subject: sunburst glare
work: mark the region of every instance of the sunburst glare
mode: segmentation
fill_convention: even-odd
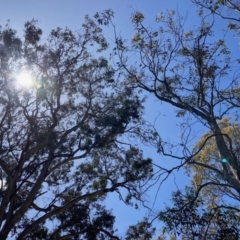
[[[17,85],[21,87],[26,87],[26,88],[30,87],[34,85],[34,82],[32,77],[29,73],[25,72],[22,72],[16,75],[16,77]]]

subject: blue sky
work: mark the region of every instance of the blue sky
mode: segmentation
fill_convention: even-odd
[[[9,18],[15,27],[17,24],[21,29],[22,24],[27,20],[34,18],[39,20],[41,25],[45,29],[50,29],[57,26],[67,26],[72,28],[72,29],[80,27],[82,20],[85,14],[93,15],[96,11],[100,11],[111,8],[116,14],[115,21],[119,27],[122,27],[122,30],[129,28],[129,15],[134,10],[142,11],[147,17],[152,17],[168,8],[175,8],[177,3],[180,9],[188,9],[189,4],[188,0],[184,1],[176,0],[172,1],[162,0],[161,1],[153,0],[148,1],[146,0],[88,0],[74,0],[70,1],[66,0],[25,0],[21,1],[13,0],[0,0],[1,8],[0,22],[4,22]]]
[[[92,16],[98,11],[102,11],[106,9],[112,9],[115,13],[114,23],[116,24],[117,32],[127,39],[131,39],[133,32],[130,20],[130,16],[133,11],[138,10],[144,14],[148,25],[154,24],[155,17],[158,13],[167,11],[165,9],[174,9],[178,8],[183,15],[188,12],[188,22],[192,24],[195,20],[196,12],[189,0],[0,0],[0,25],[4,25],[9,19],[13,28],[19,30],[20,35],[25,22],[34,18],[39,21],[39,25],[47,35],[51,29],[58,27],[68,27],[73,30],[79,29],[86,14]],[[148,100],[146,107],[146,116],[153,122],[160,112],[166,116],[159,115],[156,123],[161,135],[166,139],[177,140],[180,130],[176,125],[179,120],[175,118],[174,110],[167,105],[158,103],[152,98]],[[116,226],[122,234],[129,224],[134,224],[144,216],[145,210],[138,211],[119,203],[118,197],[114,196],[107,199],[107,204],[114,209],[113,211],[117,216],[117,222]],[[172,176],[161,188],[154,208],[159,208],[164,207],[163,203],[169,201],[171,193],[176,187],[176,183],[181,188],[187,184],[187,179],[181,171],[175,175],[176,179]],[[156,154],[156,149],[143,147],[145,156],[153,158],[155,162],[161,161],[165,166],[170,168],[177,160],[168,159]],[[150,200],[154,198],[158,186],[149,193]],[[106,36],[111,38],[111,32],[105,32]]]

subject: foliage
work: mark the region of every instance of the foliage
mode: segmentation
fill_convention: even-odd
[[[233,239],[231,240],[239,239],[239,223],[240,219],[239,212],[233,207],[228,206],[219,208],[217,207],[209,209],[206,209],[204,205],[205,205],[203,198],[198,198],[195,202],[195,192],[192,188],[187,188],[184,196],[180,191],[174,192],[172,198],[173,206],[171,207],[167,206],[165,211],[161,211],[159,215],[159,219],[164,222],[165,225],[164,230],[165,232],[174,234],[176,236],[181,237],[181,239],[199,239],[215,239],[213,240],[222,239]]]
[[[158,168],[159,179],[165,175],[164,180],[174,171],[186,165],[189,171],[193,171],[193,184],[195,189],[187,190],[185,197],[179,192],[174,194],[173,200],[174,207],[160,213],[159,217],[165,223],[167,232],[200,239],[204,236],[213,239],[237,239],[239,230],[238,207],[219,206],[215,196],[229,195],[239,202],[240,186],[239,138],[239,62],[225,38],[215,39],[215,15],[230,20],[228,28],[238,33],[239,27],[238,13],[227,15],[240,8],[238,2],[230,0],[224,1],[205,1],[191,0],[198,5],[199,26],[186,29],[184,25],[185,20],[175,11],[167,11],[156,16],[156,29],[145,26],[143,13],[136,11],[131,17],[134,33],[129,46],[124,39],[116,34],[116,29],[112,21],[113,14],[111,10],[95,14],[95,21],[86,16],[82,29],[75,33],[68,29],[59,28],[52,30],[46,42],[42,42],[42,31],[33,20],[25,24],[25,33],[23,39],[19,38],[16,32],[8,24],[0,29],[0,116],[0,170],[1,184],[0,207],[0,239],[5,239],[11,235],[19,239],[120,239],[115,234],[113,213],[103,206],[103,201],[110,192],[117,192],[121,200],[133,206],[134,199],[142,201],[142,195],[148,187],[147,182],[153,177],[151,159],[143,158],[143,152],[134,145],[126,141],[127,137],[138,137],[146,143],[154,145],[159,153],[178,159],[180,163],[171,169],[162,168],[161,163],[154,165]],[[163,102],[173,107],[181,120],[182,134],[178,145],[163,140],[157,131],[144,129],[142,116],[143,112],[143,103],[138,94],[143,92],[153,95],[159,102]],[[99,55],[109,47],[99,25],[110,25],[114,26],[115,44],[111,57],[117,60],[115,66],[110,66],[108,60]],[[155,231],[146,219],[127,230],[127,239],[150,239]],[[36,81],[28,88],[18,87],[16,76],[22,71],[28,71]],[[193,136],[199,140],[192,150],[192,137],[196,120],[208,132],[202,136]],[[46,228],[49,223],[54,224],[52,229]],[[229,115],[233,116],[233,121],[226,120]],[[205,13],[202,9],[209,9],[211,14]],[[173,154],[176,145],[178,149],[178,154]],[[203,199],[210,190],[209,198]],[[126,195],[122,194],[121,189],[125,189]],[[91,52],[97,52],[96,56],[92,56]],[[209,205],[210,198],[215,201]]]
[[[170,11],[166,16],[161,15],[156,21],[160,25],[157,31],[145,27],[143,21],[137,21],[136,15],[140,15],[137,11],[132,17],[135,30],[139,40],[132,43],[131,49],[139,56],[138,61],[139,65],[131,66],[128,65],[128,51],[131,47],[120,48],[117,46],[116,50],[120,60],[119,64],[128,81],[126,84],[132,85],[132,87],[140,88],[154,95],[159,101],[165,102],[175,107],[177,111],[184,111],[189,113],[201,123],[210,128],[215,137],[216,144],[220,153],[223,158],[228,159],[229,164],[236,170],[239,168],[234,153],[230,152],[218,125],[217,120],[222,118],[228,114],[234,114],[238,116],[236,111],[239,107],[238,89],[238,78],[233,76],[238,76],[238,69],[235,69],[233,63],[235,59],[231,59],[231,53],[224,39],[214,40],[214,22],[208,22],[204,16],[200,16],[200,26],[184,35],[183,18],[176,16],[174,11]],[[238,190],[239,180],[232,171],[229,176],[229,180],[234,187]],[[191,163],[190,159],[191,155],[188,158],[188,163]],[[223,83],[227,78],[228,84]],[[233,75],[228,74],[233,71]]]
[[[113,26],[115,37],[115,45],[111,57],[116,59],[116,67],[124,78],[124,85],[153,96],[158,101],[174,108],[176,112],[176,117],[180,117],[181,137],[179,142],[172,143],[163,139],[158,144],[157,151],[162,154],[179,160],[178,164],[170,169],[163,168],[160,162],[155,165],[159,168],[159,179],[164,175],[162,182],[174,171],[186,166],[197,172],[194,176],[194,183],[197,188],[197,196],[201,196],[203,189],[206,194],[209,188],[214,189],[209,196],[214,197],[213,193],[216,189],[220,189],[222,194],[228,195],[230,193],[238,202],[240,191],[240,166],[238,150],[238,132],[232,131],[227,124],[226,128],[220,124],[225,122],[220,120],[232,116],[231,125],[237,130],[239,125],[239,111],[240,104],[239,99],[239,60],[234,53],[235,49],[230,46],[226,40],[230,30],[238,30],[239,16],[238,1],[202,1],[192,0],[197,4],[198,10],[197,21],[199,25],[186,28],[184,24],[186,19],[180,16],[179,11],[167,11],[156,16],[154,27],[148,27],[144,22],[145,17],[143,13],[137,11],[132,14],[131,18],[134,29],[134,33],[130,43],[117,34],[116,28],[112,21],[111,16],[106,16],[108,24]],[[227,19],[235,22],[228,24],[229,28],[225,28],[222,36],[217,38],[219,22],[214,17],[219,15],[225,20],[223,8],[230,12]],[[199,132],[199,126],[207,132],[201,139]],[[199,139],[200,145],[196,145],[192,150],[193,140]],[[210,9],[210,13],[203,11],[204,7]],[[214,10],[208,7],[214,4]],[[221,163],[221,158],[228,162]],[[195,221],[196,227],[201,223]],[[103,16],[97,15],[97,19]],[[220,193],[215,195],[221,197]]]
[[[141,239],[147,240],[151,240],[155,231],[155,228],[151,227],[151,224],[146,220],[148,219],[144,219],[143,221],[137,223],[136,225],[130,226],[127,232],[126,236],[126,240],[143,240]]]
[[[214,198],[217,202],[225,194],[237,200],[236,193],[224,180],[224,174],[229,174],[229,169],[230,167],[227,160],[223,161],[217,147],[212,130],[200,137],[199,141],[195,144],[193,150],[196,154],[194,157],[194,162],[199,163],[194,165],[186,165],[189,174],[193,173],[192,174],[192,185],[197,189],[204,184],[211,183],[202,190],[204,194],[205,198],[210,198],[210,202],[213,204]],[[240,125],[237,123],[231,123],[231,119],[223,119],[218,122],[218,124],[221,130],[222,134],[224,134],[224,139],[227,144],[228,148],[237,157],[237,161],[239,161],[240,131]],[[208,168],[203,167],[206,164],[217,170],[215,172]]]
[[[117,46],[114,50],[119,59],[118,65],[127,80],[125,81],[126,85],[143,90],[154,95],[159,101],[167,103],[176,109],[178,117],[184,117],[187,113],[189,117],[185,123],[181,124],[183,133],[181,144],[183,153],[182,157],[171,154],[172,151],[167,152],[163,142],[158,146],[158,151],[168,156],[175,157],[183,161],[180,166],[185,164],[198,165],[194,158],[195,153],[190,150],[189,143],[190,133],[193,131],[192,124],[196,120],[204,126],[210,128],[222,159],[227,159],[229,168],[221,177],[225,181],[236,191],[240,193],[240,168],[236,153],[232,150],[221,131],[218,120],[223,118],[232,113],[237,120],[238,117],[237,110],[240,106],[238,92],[239,81],[237,77],[239,73],[239,69],[234,67],[234,63],[238,64],[237,59],[231,59],[231,52],[223,38],[218,40],[214,39],[214,22],[210,23],[206,16],[200,15],[200,25],[199,27],[186,32],[183,25],[184,19],[179,16],[173,11],[169,11],[165,16],[163,14],[157,17],[156,21],[159,25],[158,29],[152,29],[144,26],[144,18],[139,12],[135,12],[132,17],[132,21],[136,32],[134,35],[131,46],[119,46],[118,41],[116,41]],[[127,53],[131,50],[138,56],[135,65],[131,65],[129,61],[130,57]],[[210,164],[205,164],[204,167],[214,172],[214,174],[219,174],[218,169],[212,168]]]
[[[6,182],[6,187],[1,188],[0,201],[0,239],[7,239],[10,235],[17,239],[119,239],[115,234],[114,223],[115,219],[110,210],[106,209],[102,203],[106,196],[112,192],[117,192],[122,200],[131,205],[133,199],[141,200],[147,182],[152,174],[151,159],[145,159],[139,149],[125,141],[127,136],[132,136],[136,131],[139,135],[143,129],[141,115],[143,110],[142,101],[131,88],[127,88],[119,83],[112,68],[104,57],[94,58],[90,52],[96,52],[100,55],[102,51],[107,50],[108,44],[102,33],[102,29],[93,20],[86,16],[82,29],[74,33],[69,28],[63,29],[59,28],[52,30],[47,40],[43,43],[42,38],[43,30],[38,27],[35,20],[25,23],[24,38],[17,37],[17,32],[13,29],[8,24],[0,30],[0,131],[0,165],[1,183]],[[25,87],[18,85],[17,76],[22,71],[28,72],[34,80],[31,86]],[[121,191],[124,187],[128,196],[123,195]]]
[[[203,10],[207,10],[211,12],[211,14],[213,14],[219,16],[223,19],[227,20],[228,25],[227,27],[231,30],[235,31],[239,34],[240,27],[239,26],[239,17],[240,5],[239,1],[235,0],[202,0],[204,1],[196,0],[192,0],[193,3],[200,7],[199,13],[203,15]]]

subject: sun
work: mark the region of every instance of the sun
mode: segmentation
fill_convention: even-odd
[[[29,73],[25,72],[20,72],[16,77],[17,85],[23,87],[29,87],[33,86],[34,82],[32,77]]]

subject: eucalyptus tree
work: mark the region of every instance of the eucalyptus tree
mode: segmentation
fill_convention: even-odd
[[[234,116],[234,120],[238,121],[239,95],[239,74],[238,61],[232,53],[224,39],[223,35],[221,39],[214,38],[214,18],[211,22],[211,16],[206,16],[200,11],[199,16],[200,26],[194,29],[184,29],[184,19],[173,11],[170,11],[165,14],[160,14],[155,18],[158,25],[155,29],[144,26],[144,15],[139,12],[135,12],[131,17],[135,32],[132,38],[131,45],[129,45],[120,37],[116,36],[116,45],[114,54],[118,56],[118,65],[125,77],[125,84],[142,90],[151,94],[161,102],[167,103],[176,109],[177,117],[186,117],[190,116],[209,129],[210,129],[220,155],[219,162],[223,159],[227,159],[227,169],[218,170],[210,165],[198,162],[194,157],[202,148],[207,142],[209,138],[204,141],[198,152],[194,152],[189,145],[187,135],[190,131],[194,130],[188,119],[182,125],[186,134],[182,137],[181,145],[183,150],[183,156],[175,156],[166,150],[163,140],[159,146],[158,151],[164,154],[180,159],[180,166],[187,165],[201,166],[209,169],[218,175],[238,193],[240,192],[240,174],[238,158],[236,154],[231,147],[231,139],[228,135],[221,132],[218,120],[223,118],[230,114]],[[134,57],[135,64],[131,66],[132,56]],[[102,15],[96,15],[101,20]]]
[[[198,6],[200,11],[202,11],[206,10],[212,14],[216,15],[216,16],[226,20],[227,26],[230,29],[237,32],[239,37],[239,32],[240,26],[239,28],[240,19],[239,21],[240,4],[238,0],[202,0],[204,1],[196,0],[192,0],[192,2]]]
[[[140,201],[146,187],[146,183],[152,175],[151,159],[145,159],[141,151],[132,143],[126,142],[127,136],[131,137],[136,130],[140,134],[142,123],[141,115],[143,110],[142,101],[131,89],[119,84],[109,63],[101,54],[108,48],[108,44],[102,33],[102,29],[87,15],[80,31],[72,32],[69,28],[64,29],[58,28],[51,31],[47,39],[43,40],[43,31],[34,20],[26,23],[24,27],[24,36],[20,38],[15,30],[8,24],[0,29],[0,173],[1,182],[0,203],[0,239],[4,240],[11,236],[18,239],[120,239],[116,236],[114,225],[115,217],[111,211],[105,207],[103,201],[109,193],[116,192],[125,203],[130,204],[136,199]],[[120,189],[125,189],[125,196]]]
[[[196,193],[194,188],[189,187],[185,189],[185,193],[179,190],[173,193],[172,198],[172,204],[167,206],[164,210],[159,213],[159,219],[164,223],[163,232],[177,237],[182,239],[205,240],[205,239],[212,240],[222,239],[233,240],[239,239],[240,230],[239,227],[240,216],[238,207],[228,205],[224,206],[213,206],[206,208],[208,202],[205,198],[205,196],[196,198]]]
[[[234,190],[231,185],[227,184],[221,176],[215,172],[208,168],[204,168],[204,164],[208,164],[213,168],[228,173],[231,166],[229,166],[227,159],[223,159],[219,160],[221,156],[216,144],[212,131],[208,131],[208,132],[202,135],[194,146],[193,151],[197,153],[194,157],[194,160],[198,162],[203,164],[203,166],[199,165],[186,165],[187,171],[192,178],[192,185],[196,190],[202,185],[207,184],[202,190],[203,195],[205,200],[208,199],[208,205],[215,205],[220,203],[223,196],[232,198],[233,200],[240,201],[239,196]],[[234,153],[237,158],[238,163],[239,162],[240,136],[240,128],[239,123],[231,122],[231,119],[221,119],[218,123],[225,140],[228,144],[228,148]],[[207,183],[209,182],[213,182],[209,186]]]
[[[232,147],[238,144],[234,141],[232,133],[221,131],[221,124],[219,120],[231,116],[233,126],[239,125],[239,116],[238,111],[240,106],[239,89],[239,60],[236,53],[237,49],[231,47],[234,41],[231,30],[237,30],[238,18],[234,19],[236,25],[224,28],[221,37],[216,37],[219,33],[220,22],[216,19],[216,14],[221,10],[217,7],[213,11],[209,12],[202,10],[206,5],[201,8],[196,4],[197,13],[196,18],[196,25],[188,28],[184,26],[187,20],[176,11],[167,11],[156,16],[154,26],[148,26],[144,21],[144,14],[138,11],[132,14],[131,19],[134,29],[134,33],[130,43],[122,37],[118,36],[110,12],[99,13],[94,16],[100,23],[113,25],[116,45],[112,55],[116,63],[116,67],[124,77],[124,84],[153,96],[159,103],[159,111],[161,111],[160,103],[164,102],[173,108],[176,112],[176,117],[179,117],[182,135],[179,144],[171,143],[167,140],[161,139],[161,132],[156,132],[155,137],[159,135],[160,140],[157,149],[158,153],[178,159],[179,163],[171,169],[166,169],[161,166],[161,162],[157,162],[160,172],[160,176],[167,175],[187,165],[190,169],[199,169],[209,174],[197,185],[196,196],[206,187],[218,185],[222,190],[226,187],[225,195],[231,190],[231,195],[238,199],[240,195],[240,173],[239,148]],[[213,141],[218,156],[214,159],[217,164],[212,163],[213,159],[208,159],[204,161],[199,157]],[[224,8],[235,1],[196,1],[192,2],[207,2]],[[206,138],[200,140],[195,148],[193,148],[193,140],[198,141],[201,136],[199,129],[209,132]],[[238,10],[235,6],[232,10],[229,6],[228,11]],[[238,16],[238,12],[234,12],[233,16]],[[232,41],[228,46],[229,37]],[[218,176],[215,178],[208,176]]]

